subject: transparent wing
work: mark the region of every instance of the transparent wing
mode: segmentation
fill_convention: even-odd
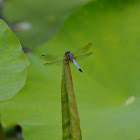
[[[49,62],[60,60],[64,57],[61,55],[41,55],[40,58]]]
[[[77,55],[77,57],[83,55],[87,53],[85,52],[87,52],[91,49],[92,45],[90,42],[89,44],[88,44],[79,50],[72,54],[76,57]]]
[[[89,53],[82,55],[81,55],[77,57],[75,57],[76,61],[80,61],[84,59],[93,54],[93,52],[89,52]]]
[[[54,66],[62,64],[62,60],[58,60],[56,61],[48,62],[43,65],[47,66]]]
[[[41,59],[48,61],[43,65],[47,66],[60,65],[61,64],[63,59],[63,55],[41,55]],[[90,42],[89,44],[84,47],[75,53],[73,53],[73,54],[77,61],[78,60],[79,61],[91,55],[92,53],[93,52],[87,53],[86,53],[89,49],[90,51],[90,49],[92,45]]]
[[[48,62],[43,65],[47,66],[54,66],[61,65],[63,61],[63,59],[60,60]],[[91,52],[77,57],[75,57],[76,61],[80,61],[84,59],[93,54],[93,52]]]
[[[43,55],[39,56],[41,57],[41,59],[48,61],[43,65],[47,66],[51,66],[60,65],[62,63],[63,57],[62,55]]]

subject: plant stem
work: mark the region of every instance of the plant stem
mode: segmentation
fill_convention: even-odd
[[[68,62],[64,59],[63,62],[62,82],[61,83],[61,96],[62,114],[62,122],[63,136],[63,140],[82,140],[82,136],[80,126],[80,122],[77,107],[75,96],[74,92],[72,79],[70,67]]]

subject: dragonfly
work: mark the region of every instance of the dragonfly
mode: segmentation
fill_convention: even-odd
[[[91,48],[92,47],[92,43],[90,43],[88,44],[79,50],[74,53],[69,52],[71,51],[66,51],[64,56],[62,59],[62,55],[61,54],[61,58],[57,56],[53,55],[41,55],[41,59],[48,61],[43,65],[47,66],[56,64],[62,62],[63,59],[65,59],[67,63],[68,62],[69,63],[70,61],[70,63],[72,62],[80,72],[82,72],[81,68],[79,66],[76,61],[77,60],[81,60],[91,55],[92,54],[94,53],[92,52],[88,52]]]

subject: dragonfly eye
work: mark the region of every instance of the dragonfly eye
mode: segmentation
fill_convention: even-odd
[[[65,54],[66,55],[70,53],[70,51],[66,51]]]

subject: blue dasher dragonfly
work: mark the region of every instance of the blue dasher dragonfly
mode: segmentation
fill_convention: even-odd
[[[44,64],[45,66],[54,65],[59,63],[62,62],[63,59],[67,60],[65,61],[69,63],[70,62],[72,62],[81,73],[82,71],[81,69],[75,60],[81,60],[94,53],[90,52],[87,52],[91,49],[92,45],[90,42],[89,44],[85,46],[79,50],[74,53],[69,52],[71,51],[66,51],[64,56],[62,60],[62,54],[60,58],[60,56],[50,55],[41,55],[41,59],[43,59],[47,61],[48,62]]]

